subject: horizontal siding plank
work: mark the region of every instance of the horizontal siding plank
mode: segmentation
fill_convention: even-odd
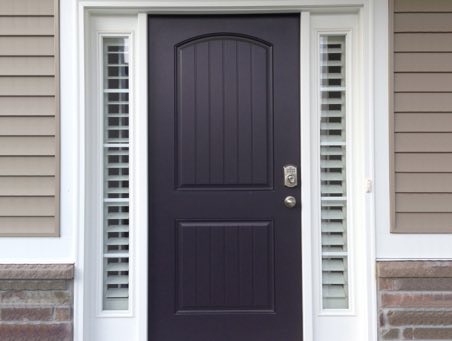
[[[56,219],[53,217],[0,217],[0,229],[2,236],[31,236],[54,235],[56,226]]]
[[[54,176],[56,173],[56,168],[55,157],[14,157],[2,156],[0,159],[0,176],[28,176],[26,175],[35,176]]]
[[[55,197],[0,197],[0,216],[31,216],[35,217],[42,216],[51,216],[55,215]]]
[[[396,92],[448,92],[452,91],[452,73],[396,73],[394,79],[394,88]]]
[[[394,32],[452,32],[452,14],[448,13],[394,13]]]
[[[394,12],[431,12],[448,11],[452,11],[452,2],[449,0],[394,0]]]
[[[395,184],[395,191],[399,193],[403,192],[436,193],[441,193],[448,192],[452,193],[452,173],[396,173]]]
[[[0,77],[0,94],[3,96],[50,96],[55,95],[56,87],[55,81],[54,77]]]
[[[452,133],[395,133],[395,151],[398,152],[452,152]],[[452,172],[452,163],[450,169]]]
[[[21,136],[33,135],[35,136],[44,135],[46,136],[55,135],[56,129],[55,117],[0,117],[0,136]]]
[[[419,172],[429,172],[448,173],[452,172],[452,153],[396,153],[395,158],[395,168],[396,172],[418,173]]]
[[[452,33],[399,33],[394,35],[394,52],[452,52]]]
[[[51,196],[55,195],[55,191],[56,187],[55,177],[16,177],[0,177],[0,196]]]
[[[55,61],[54,57],[0,57],[0,75],[5,76],[55,76]]]
[[[430,112],[434,113],[439,112],[452,112],[452,93],[395,93],[394,96],[394,108],[395,112]]]
[[[393,232],[434,233],[441,233],[448,232],[452,231],[452,213],[396,213],[396,228]]]
[[[403,193],[401,194],[396,194],[396,212],[427,212],[448,213],[452,213],[452,193],[420,193],[413,194]]]
[[[0,136],[0,156],[51,156],[55,155],[56,147],[55,137],[42,137],[38,136],[28,137],[10,137]]]
[[[53,37],[0,37],[0,56],[49,56],[54,55],[55,51],[55,42]]]
[[[52,36],[55,32],[54,21],[54,17],[33,17],[20,16],[16,17],[2,17],[0,21],[0,36],[41,36],[43,35],[48,36]]]
[[[54,116],[56,112],[56,102],[54,96],[50,96],[48,97],[0,97],[0,116]]]
[[[396,112],[395,117],[395,124],[394,126],[395,132],[452,132],[452,114],[448,113],[405,113],[401,114]]]
[[[394,68],[395,72],[452,72],[452,53],[396,53],[394,59]]]
[[[54,15],[54,0],[2,0],[0,3],[0,15]]]

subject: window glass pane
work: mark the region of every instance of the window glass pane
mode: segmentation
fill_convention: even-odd
[[[345,45],[345,36],[333,36],[323,35],[320,40],[320,154],[321,208],[322,296],[324,309],[346,309],[349,305],[348,278],[347,225],[346,159],[346,83],[345,68],[346,64]]]
[[[127,310],[129,303],[129,156],[129,75],[128,38],[124,37],[103,39],[103,141],[104,168],[103,181],[104,195],[103,222],[103,310]]]

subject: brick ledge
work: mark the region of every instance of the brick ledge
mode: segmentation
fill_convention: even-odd
[[[64,279],[68,280],[74,278],[74,264],[0,264],[0,280],[29,280],[40,279],[59,280]]]
[[[427,260],[423,261],[377,261],[377,276],[381,278],[424,278],[422,277],[430,278],[434,278],[438,277],[443,278],[448,278],[452,277],[452,261],[432,261]]]

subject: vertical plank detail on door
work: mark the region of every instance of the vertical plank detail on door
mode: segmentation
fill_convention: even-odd
[[[271,188],[273,179],[271,165],[273,161],[272,148],[272,130],[271,47],[259,41],[239,36],[213,36],[195,39],[176,46],[176,106],[177,111],[176,156],[176,183],[178,189],[216,189]]]
[[[177,226],[177,288],[178,293],[177,304],[177,313],[182,314],[199,313],[203,311],[228,313],[250,311],[259,311],[270,312],[274,310],[274,278],[273,223],[269,221],[242,222],[238,221],[178,221]]]

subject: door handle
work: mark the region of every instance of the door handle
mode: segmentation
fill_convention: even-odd
[[[292,208],[296,206],[296,198],[292,196],[287,196],[284,200],[284,205],[288,208]]]

